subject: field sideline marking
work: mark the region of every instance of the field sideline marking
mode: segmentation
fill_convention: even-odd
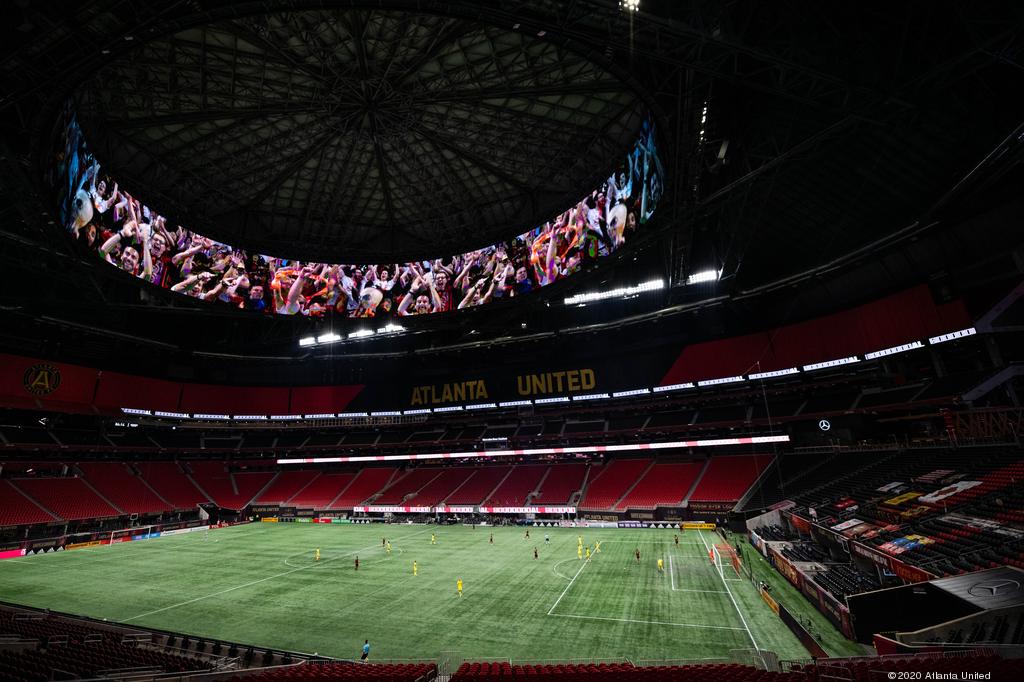
[[[223,590],[157,609],[125,619],[119,622],[126,623],[144,617],[190,604],[274,579],[312,568],[319,564],[309,564],[311,565],[296,568]],[[376,544],[364,548],[360,548],[332,559],[327,559],[324,563],[348,557],[360,551],[367,551],[377,548]],[[428,532],[424,530],[398,539],[401,540],[407,539]]]
[[[606,617],[570,614],[549,614],[550,616],[594,620],[647,624],[651,624],[708,629],[714,629],[740,631],[742,632],[744,628],[728,626],[718,626],[702,624],[693,624],[645,620]]]
[[[753,645],[755,650],[760,650],[758,645],[734,597],[729,589],[727,582],[722,574],[720,572],[719,576],[722,580],[724,586],[742,622]],[[711,549],[707,542],[704,538],[702,530],[698,530],[701,539],[710,554]]]
[[[674,576],[674,571],[672,559],[672,555],[669,553],[669,568],[671,583],[671,587],[672,591],[676,591]]]
[[[550,616],[561,600],[571,587],[580,574],[586,566],[589,561],[585,561],[580,567],[569,583],[546,614]]]

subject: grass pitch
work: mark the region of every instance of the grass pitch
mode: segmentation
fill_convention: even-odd
[[[784,659],[809,657],[805,649],[763,602],[752,584],[727,568],[724,580],[709,562],[707,546],[719,538],[713,532],[687,531],[675,546],[671,530],[531,528],[528,541],[522,528],[457,527],[412,525],[339,525],[260,523],[191,534],[0,561],[0,600],[206,637],[346,658],[357,657],[364,639],[371,640],[371,660],[436,659],[444,651],[469,659],[511,659],[516,662],[572,659],[689,660],[729,659],[735,649],[769,649]],[[763,577],[775,587],[773,594],[799,615],[811,618],[827,649],[835,655],[859,654],[861,648],[845,639],[747,545],[743,556],[754,563],[755,579]],[[577,535],[592,548],[601,540],[600,552],[588,562],[577,559]],[[464,580],[464,596],[456,594],[456,579]],[[392,543],[390,555],[381,545],[384,536]],[[664,559],[665,573],[657,571],[657,558]],[[322,559],[314,562],[314,550],[319,547]],[[633,556],[639,546],[641,563]]]

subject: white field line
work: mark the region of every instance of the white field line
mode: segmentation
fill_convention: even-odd
[[[568,591],[589,562],[582,562],[581,566],[552,606],[550,608],[547,615],[552,615],[552,613],[564,596]]]
[[[675,581],[674,576],[674,568],[671,554],[669,554],[668,560],[669,566],[669,570],[671,582],[671,590],[676,591]]]
[[[725,588],[742,622],[753,645],[755,650],[759,650],[759,647],[735,599],[730,590],[726,580],[722,574],[719,574]],[[711,549],[707,542],[704,538],[702,530],[698,530],[701,539],[710,554]]]
[[[670,622],[647,620],[618,618],[594,616],[570,614],[548,614],[556,617],[560,617],[604,621],[621,622],[645,624],[653,624],[680,627],[741,631],[742,632],[743,628],[727,626],[720,626],[701,624],[694,624]]]
[[[271,580],[315,567],[319,564],[312,563],[308,565],[296,568],[236,586],[157,609],[128,618],[120,622],[126,623],[144,617],[184,606]],[[334,561],[351,556],[361,551],[370,551],[378,546],[376,544],[352,551],[330,559],[326,559],[323,563]],[[398,539],[403,540],[428,532],[427,529]]]

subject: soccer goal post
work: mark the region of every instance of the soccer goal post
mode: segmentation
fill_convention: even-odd
[[[108,544],[112,545],[124,542],[130,541],[133,536],[152,534],[158,526],[151,525],[139,526],[111,531]]]
[[[730,565],[736,574],[737,577],[741,577],[741,562],[734,548],[727,544],[714,544],[711,549],[711,560],[723,581],[725,578],[725,566]]]

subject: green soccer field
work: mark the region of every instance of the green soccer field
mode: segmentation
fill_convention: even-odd
[[[774,651],[783,659],[808,658],[807,652],[760,598],[752,584],[728,570],[723,578],[707,559],[708,545],[719,538],[714,532],[687,531],[675,547],[671,530],[580,529],[587,546],[601,541],[600,552],[588,563],[577,558],[577,529],[531,528],[528,541],[522,528],[494,528],[480,527],[289,524],[263,523],[191,534],[0,561],[0,600],[207,637],[346,658],[356,657],[364,639],[370,639],[373,659],[435,659],[445,650],[468,659],[556,660],[565,659],[728,659],[735,650],[758,648]],[[754,556],[755,576],[766,575],[786,605],[812,619],[833,654],[860,653],[765,564]],[[385,535],[393,544],[390,556],[380,544]],[[457,578],[464,580],[464,596],[456,595]],[[657,571],[657,558],[664,559],[665,573]],[[314,549],[320,547],[321,561],[313,562]],[[412,561],[417,560],[420,574],[413,576]],[[437,545],[430,545],[431,532],[438,533]]]

